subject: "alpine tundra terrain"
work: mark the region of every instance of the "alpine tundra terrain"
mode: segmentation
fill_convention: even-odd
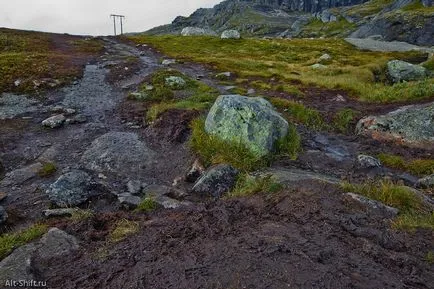
[[[0,29],[0,288],[8,288],[12,281],[27,281],[48,288],[153,288],[216,288],[227,289],[250,288],[434,288],[434,62],[431,38],[415,40],[381,37],[343,39],[339,37],[310,38],[255,37],[239,27],[220,24],[201,25],[190,17],[185,26],[166,26],[169,35],[145,33],[119,37],[86,37]],[[396,5],[395,12],[407,11],[432,19],[433,9],[424,2],[384,1],[326,2],[346,15],[359,6]],[[310,16],[325,11],[324,6],[299,8],[289,5],[290,1],[226,1],[212,10],[200,10],[202,14],[224,15],[224,5],[249,5],[270,2]],[[307,27],[322,34],[324,24],[320,18]],[[416,36],[419,26],[408,26],[408,35]],[[377,20],[363,18],[367,25]]]

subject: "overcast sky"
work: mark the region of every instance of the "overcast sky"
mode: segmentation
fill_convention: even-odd
[[[111,13],[126,15],[125,26],[125,32],[141,32],[156,26],[169,23],[178,15],[188,16],[197,9],[203,7],[211,7],[223,0],[0,0],[0,27],[4,27],[31,30],[76,34],[97,35],[105,35],[113,33],[113,23],[109,16]]]

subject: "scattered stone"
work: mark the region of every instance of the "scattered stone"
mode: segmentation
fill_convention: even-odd
[[[43,166],[40,162],[33,164],[26,167],[15,170],[6,174],[4,178],[0,183],[0,186],[12,186],[12,185],[16,186],[21,184],[37,176],[39,171],[42,170]]]
[[[334,99],[333,97],[333,101],[336,102],[346,102],[346,100],[343,95],[338,94]]]
[[[312,69],[326,69],[327,67],[327,66],[322,64],[316,63],[318,64],[314,64],[310,66]]]
[[[224,30],[221,35],[221,39],[240,39],[241,37],[239,31],[235,30]]]
[[[82,114],[80,114],[76,115],[72,120],[73,120],[73,123],[85,123],[87,121],[87,117],[86,116]]]
[[[110,132],[96,139],[84,153],[81,159],[81,164],[86,168],[101,173],[114,173],[120,176],[130,177],[142,174],[144,169],[150,169],[154,159],[155,153],[143,143],[135,133],[117,132]]]
[[[187,173],[185,178],[186,182],[193,183],[197,181],[197,179],[201,177],[205,171],[205,169],[198,159],[196,159],[193,164],[192,167],[188,173]]]
[[[66,119],[64,115],[63,114],[59,114],[51,117],[43,121],[42,120],[42,125],[53,129],[62,126]]]
[[[8,215],[6,211],[3,206],[0,206],[0,225],[2,225],[7,221]]]
[[[19,79],[17,80],[15,80],[14,83],[15,87],[17,87],[21,85],[22,81]]]
[[[230,165],[222,164],[223,165],[218,165],[211,168],[197,181],[192,190],[195,193],[202,195],[210,195],[217,198],[221,197],[223,194],[228,192],[234,187],[239,171],[231,166]]]
[[[427,176],[418,180],[417,185],[417,187],[424,188],[434,188],[434,174]]]
[[[131,180],[129,182],[128,180],[127,186],[128,192],[133,195],[137,195],[141,193],[142,187],[142,183],[140,181],[134,180],[136,181]]]
[[[186,86],[186,82],[182,77],[176,76],[170,76],[169,78],[168,76],[165,80],[166,85],[170,87],[172,89],[178,90],[182,89]]]
[[[404,81],[409,81],[420,80],[426,78],[428,74],[426,69],[422,66],[418,65],[414,65],[410,63],[404,61],[398,60],[392,60],[387,63],[387,69],[388,75],[393,83],[396,83]]]
[[[175,198],[182,198],[186,196],[186,194],[184,191],[177,189],[176,188],[162,185],[158,185],[152,184],[154,185],[148,185],[143,187],[142,191],[142,195],[148,197],[152,197],[167,196]]]
[[[162,65],[168,66],[172,64],[175,64],[176,62],[176,60],[174,59],[165,59],[162,61]]]
[[[381,213],[391,218],[395,217],[398,215],[399,211],[398,209],[388,206],[378,201],[370,199],[360,195],[352,193],[346,193],[345,196],[352,200],[353,200],[373,210]]]
[[[129,193],[119,194],[118,199],[119,203],[129,209],[133,209],[137,207],[141,202],[142,199],[140,197],[132,195],[132,194]]]
[[[249,88],[247,92],[247,95],[252,95],[256,93],[256,90],[252,88]]]
[[[185,201],[179,201],[175,199],[171,198],[167,196],[159,196],[155,198],[154,197],[154,201],[161,206],[166,209],[176,209],[182,206],[190,206],[192,203]]]
[[[63,231],[56,228],[51,228],[41,239],[39,242],[40,247],[38,251],[38,257],[44,260],[48,260],[52,258],[66,255],[79,249],[79,242],[74,236],[70,235]]]
[[[90,198],[92,194],[91,186],[91,178],[86,172],[78,170],[74,170],[59,177],[57,181],[50,186],[46,193],[51,201],[60,207],[65,207],[76,206],[81,204],[85,202]]]
[[[79,209],[69,208],[61,208],[59,209],[51,209],[45,210],[43,211],[43,215],[48,218],[53,217],[69,217],[73,215],[75,213],[79,211]]]
[[[357,157],[358,165],[360,168],[364,169],[376,167],[380,167],[382,166],[381,161],[371,156],[362,154]]]
[[[181,31],[181,35],[184,36],[199,36],[204,35],[215,36],[216,34],[215,32],[209,29],[207,29],[196,27],[186,27]]]
[[[215,135],[224,140],[233,141],[241,141],[249,150],[262,156],[274,151],[276,142],[286,136],[288,132],[288,123],[273,107],[269,102],[262,98],[258,97],[249,97],[237,95],[223,95],[218,98],[208,114],[205,125],[205,130],[209,133]]]
[[[67,108],[64,110],[64,113],[67,115],[72,115],[76,113],[76,110],[75,109]]]
[[[155,88],[153,87],[155,86],[148,84],[144,86],[144,90],[147,91],[151,91]]]
[[[318,60],[318,63],[323,64],[329,63],[332,59],[332,58],[329,54],[325,53],[327,54],[323,54]]]
[[[216,78],[221,79],[229,79],[232,75],[232,73],[230,72],[221,72],[223,73],[219,73],[215,75]]]
[[[357,123],[356,131],[358,134],[362,134],[370,136],[378,140],[391,140],[396,142],[423,148],[432,148],[434,141],[434,102],[426,104],[405,106],[398,109],[387,114],[379,116],[369,116],[362,119]]]

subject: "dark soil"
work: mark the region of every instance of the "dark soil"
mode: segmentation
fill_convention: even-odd
[[[39,277],[47,281],[51,288],[151,288],[155,289],[178,288],[410,288],[430,288],[434,281],[433,266],[423,260],[428,251],[433,249],[432,232],[423,231],[413,235],[389,229],[390,221],[381,216],[366,212],[345,201],[340,193],[330,187],[321,185],[321,191],[316,184],[313,191],[294,191],[267,197],[258,196],[250,198],[215,202],[187,209],[172,211],[161,211],[148,216],[135,216],[141,227],[140,232],[117,244],[107,243],[108,223],[119,218],[119,215],[105,215],[72,227],[68,224],[59,227],[82,238],[84,247],[81,252],[58,260],[53,260],[39,269]]]

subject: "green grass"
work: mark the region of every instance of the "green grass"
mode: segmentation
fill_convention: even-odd
[[[272,155],[262,157],[248,149],[243,143],[235,141],[229,141],[223,140],[215,136],[208,134],[205,130],[205,121],[203,118],[199,118],[192,121],[191,127],[192,129],[192,134],[190,140],[190,148],[199,155],[206,166],[214,164],[226,163],[231,165],[236,168],[246,172],[254,170],[267,165],[273,157]],[[288,135],[277,143],[274,156],[279,155],[288,156],[295,160],[301,148],[301,139],[294,126],[290,124]]]
[[[43,167],[42,168],[38,173],[39,176],[42,177],[48,177],[52,176],[56,173],[57,169],[56,165],[53,163],[47,162],[49,163],[43,163]]]
[[[423,6],[422,1],[418,0],[414,0],[413,2],[402,8],[401,7],[401,11],[407,12],[420,13],[431,15],[434,14],[434,6],[428,7]]]
[[[342,133],[346,133],[350,131],[352,123],[358,114],[358,112],[347,108],[348,109],[343,109],[337,112],[334,117],[333,120],[333,127],[337,130]]]
[[[260,193],[276,193],[282,189],[282,185],[277,182],[270,176],[266,176],[262,177],[258,176],[252,176],[246,173],[239,175],[236,185],[229,195],[229,197],[237,197],[248,196]]]
[[[426,254],[425,261],[428,262],[430,264],[434,264],[434,251],[430,251]]]
[[[356,24],[348,22],[345,18],[339,16],[337,21],[335,21],[324,23],[319,19],[314,19],[309,23],[303,27],[302,32],[302,36],[306,37],[310,37],[312,36],[317,37],[346,36],[356,28]]]
[[[145,212],[143,213],[151,212],[157,209],[158,207],[158,203],[156,203],[154,199],[150,197],[146,197],[148,198],[143,199],[140,203],[135,210],[137,212]]]
[[[396,102],[431,98],[434,94],[434,79],[391,86],[386,83],[377,82],[377,79],[385,79],[385,68],[388,61],[394,59],[407,60],[423,54],[419,52],[380,52],[362,51],[339,39],[302,39],[280,40],[244,39],[237,41],[224,41],[216,37],[198,37],[190,38],[175,36],[139,36],[130,36],[134,42],[150,44],[164,53],[174,58],[208,64],[217,71],[229,71],[236,74],[240,79],[266,79],[277,78],[281,84],[297,81],[301,86],[318,86],[329,89],[341,89],[347,91],[352,97],[369,102]],[[310,69],[310,65],[316,63],[319,57],[325,53],[330,54],[333,58],[332,63],[325,70],[316,70]]]
[[[93,217],[94,217],[94,213],[92,210],[76,209],[72,214],[70,218],[73,222],[79,222],[90,219]]]
[[[126,219],[122,219],[118,221],[117,221],[114,228],[109,237],[111,242],[116,243],[121,241],[127,238],[127,237],[136,233],[139,231],[139,223],[134,221],[131,221]]]
[[[322,129],[326,127],[325,122],[319,111],[309,108],[305,106],[301,103],[281,98],[269,98],[268,100],[276,107],[284,110],[288,114],[288,118],[292,121],[303,124],[310,128],[315,129]]]
[[[48,228],[46,225],[39,224],[35,224],[21,231],[12,233],[7,233],[0,236],[0,260],[8,256],[13,250],[34,240],[40,237],[47,232]]]
[[[414,231],[417,229],[426,229],[434,231],[434,212],[430,214],[428,213],[409,213],[400,215],[395,221],[394,219],[393,225],[395,228],[410,231]]]
[[[378,13],[385,8],[385,7],[393,2],[393,0],[372,0],[367,2],[366,2],[359,5],[356,5],[352,7],[347,11],[348,15],[352,16],[356,16],[359,15],[362,17],[375,14]]]
[[[434,174],[434,159],[417,159],[407,160],[400,156],[384,153],[378,155],[379,160],[386,166],[392,168],[409,172],[410,173],[421,177],[424,176]]]

